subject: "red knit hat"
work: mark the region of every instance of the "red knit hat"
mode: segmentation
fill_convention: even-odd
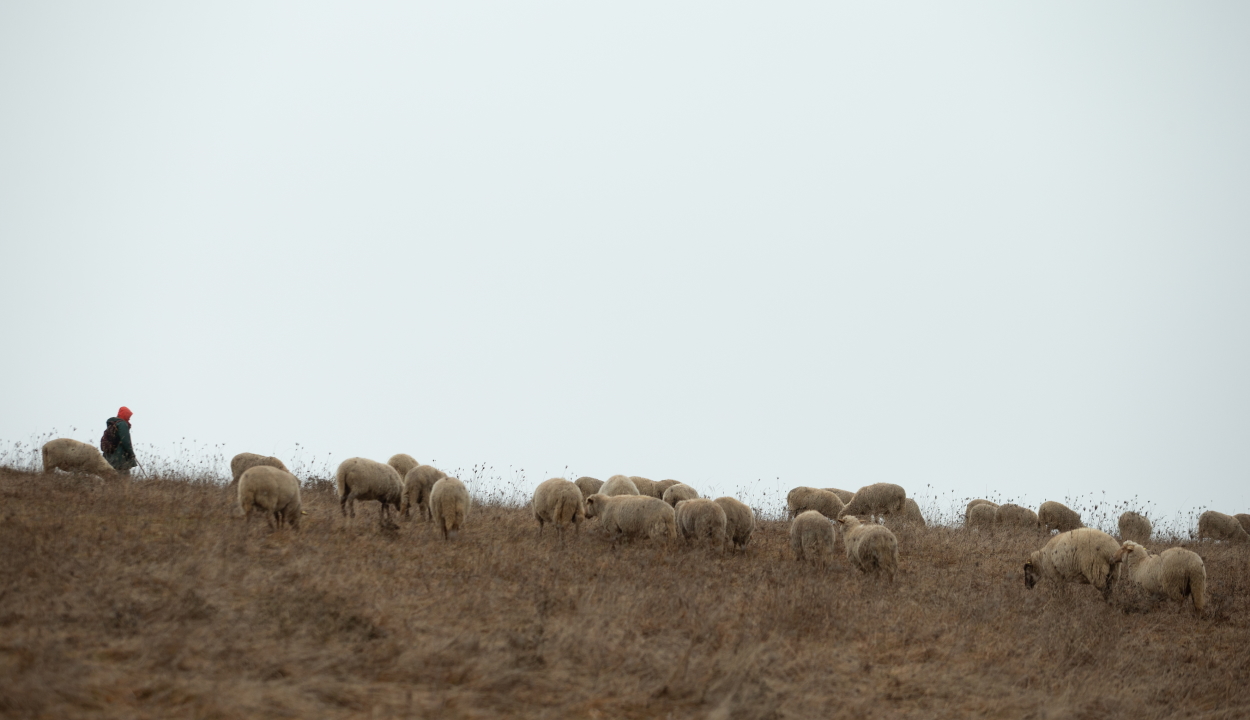
[[[118,409],[117,415],[118,418],[124,421],[129,421],[133,414],[129,408],[123,406]]]

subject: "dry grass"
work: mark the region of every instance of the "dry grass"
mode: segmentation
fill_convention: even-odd
[[[641,542],[614,549],[588,525],[562,549],[551,531],[540,541],[528,510],[498,506],[476,507],[459,542],[442,543],[425,524],[407,523],[396,533],[379,534],[373,504],[365,504],[355,526],[343,526],[332,493],[308,490],[303,532],[274,532],[230,517],[230,500],[219,486],[166,479],[114,482],[0,469],[0,716],[9,717],[653,717],[1134,717],[1250,717],[1250,547],[1195,546],[1208,565],[1210,609],[1203,619],[1121,587],[1109,608],[1089,586],[1025,590],[1020,569],[1026,553],[1042,544],[1039,536],[989,537],[947,528],[897,528],[903,563],[897,584],[881,586],[851,571],[842,557],[826,572],[791,561],[784,522],[764,522],[746,551],[720,556],[699,548]]]

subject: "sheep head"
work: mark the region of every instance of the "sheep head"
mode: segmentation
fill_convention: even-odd
[[[585,516],[587,519],[596,517],[599,513],[601,509],[601,505],[604,500],[604,496],[600,494],[594,494],[587,498],[585,502]]]
[[[1024,577],[1026,588],[1031,589],[1035,587],[1038,581],[1039,574],[1035,565],[1033,559],[1028,559],[1024,565]]]

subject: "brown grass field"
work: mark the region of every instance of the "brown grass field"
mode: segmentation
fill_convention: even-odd
[[[221,486],[168,479],[112,481],[0,469],[0,717],[235,718],[531,717],[536,718],[1250,718],[1250,547],[1191,545],[1207,563],[1209,606],[1204,617],[1120,583],[1109,607],[1091,586],[1024,588],[1021,563],[1044,540],[1036,534],[997,536],[949,528],[896,526],[903,567],[893,586],[859,576],[840,554],[828,570],[792,561],[785,522],[763,522],[745,552],[719,554],[702,547],[644,541],[615,548],[589,523],[562,548],[551,530],[540,540],[528,508],[475,506],[460,540],[445,544],[420,522],[404,522],[398,532],[379,532],[376,504],[366,503],[352,526],[342,522],[332,491],[307,489],[303,531],[277,531],[232,517],[232,499]]]

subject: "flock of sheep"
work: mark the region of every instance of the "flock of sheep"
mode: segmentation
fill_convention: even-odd
[[[1039,581],[1090,583],[1108,598],[1120,565],[1147,592],[1181,602],[1188,596],[1199,614],[1205,606],[1206,572],[1201,556],[1185,548],[1171,548],[1154,556],[1143,546],[1153,531],[1147,517],[1128,511],[1119,518],[1120,541],[1099,529],[1084,527],[1080,514],[1055,501],[1043,502],[1036,514],[1029,508],[980,499],[969,502],[964,514],[967,528],[1031,528],[1056,534],[1024,563],[1025,586],[1032,588]],[[746,547],[756,526],[752,508],[732,497],[704,499],[693,488],[675,480],[654,481],[638,476],[615,475],[605,482],[589,477],[548,479],[536,488],[531,505],[540,538],[547,524],[554,525],[563,544],[565,530],[593,517],[614,541],[645,537],[709,542],[715,549]],[[795,487],[787,496],[790,546],[796,560],[828,563],[833,556],[839,529],[848,561],[861,572],[895,579],[900,564],[897,536],[881,522],[887,517],[922,525],[926,523],[915,501],[897,484],[877,483],[853,492],[832,488]],[[382,463],[360,457],[342,461],[335,475],[342,516],[354,518],[356,501],[378,501],[380,528],[397,529],[393,516],[410,517],[414,507],[420,519],[431,521],[444,540],[454,539],[465,524],[472,502],[463,482],[402,453]],[[278,458],[242,452],[230,462],[239,513],[249,519],[259,511],[275,529],[287,525],[298,530],[302,513],[299,482]],[[56,439],[42,446],[43,468],[110,476],[114,471],[93,446],[70,439]],[[1199,518],[1199,539],[1234,542],[1250,542],[1250,516],[1206,511]]]

